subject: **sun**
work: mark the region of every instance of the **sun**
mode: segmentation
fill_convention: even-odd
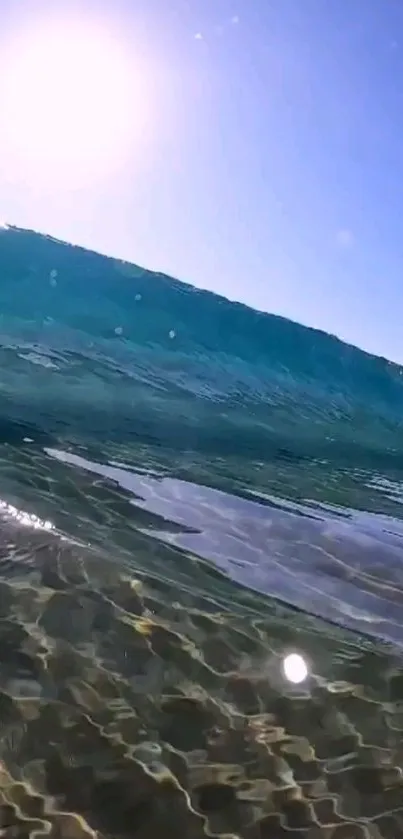
[[[0,59],[0,155],[9,175],[15,171],[20,178],[37,179],[45,186],[47,181],[67,186],[79,186],[110,175],[123,166],[137,144],[141,144],[147,125],[149,100],[146,93],[144,79],[122,39],[112,35],[106,27],[89,21],[49,20],[25,28],[8,41]]]

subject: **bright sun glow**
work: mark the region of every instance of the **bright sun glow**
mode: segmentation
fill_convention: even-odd
[[[283,663],[283,668],[284,674],[287,680],[295,684],[298,684],[302,682],[307,678],[308,672],[307,664],[302,656],[296,653],[285,656]]]
[[[10,40],[1,56],[0,73],[0,154],[9,174],[15,172],[29,180],[36,179],[44,185],[50,181],[55,185],[78,187],[108,176],[121,167],[143,139],[147,117],[148,98],[144,89],[144,76],[122,42],[108,33],[107,27],[89,22],[51,20],[28,27]]]

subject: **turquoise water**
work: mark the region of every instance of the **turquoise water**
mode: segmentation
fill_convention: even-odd
[[[3,231],[0,238],[2,383],[1,442],[29,455],[30,449],[49,466],[49,456],[79,468],[81,479],[89,485],[106,471],[110,480],[126,490],[132,521],[116,522],[119,541],[128,539],[128,525],[135,527],[139,517],[163,538],[208,560],[240,582],[312,611],[402,642],[399,601],[385,605],[375,582],[350,583],[351,568],[395,581],[400,578],[403,527],[400,523],[403,497],[403,369],[383,359],[373,357],[326,334],[271,315],[260,313],[167,277],[32,233],[12,228]],[[75,509],[55,510],[56,500],[8,474],[3,483],[5,499],[31,507],[73,535],[96,541],[108,522]]]
[[[59,837],[75,835],[124,836],[179,836],[297,837],[376,837],[367,826],[376,825],[380,836],[401,836],[400,651],[403,641],[403,367],[367,354],[324,333],[246,307],[156,273],[17,228],[0,231],[1,397],[0,430],[1,505],[0,554],[0,606],[4,628],[0,635],[0,695],[12,710],[1,743],[0,792],[17,825],[29,823],[30,833],[49,823]],[[296,694],[284,681],[279,662],[288,650],[300,650],[311,664],[309,682]],[[47,802],[33,814],[31,796]],[[377,791],[368,801],[365,783]],[[130,804],[133,785],[142,792]]]

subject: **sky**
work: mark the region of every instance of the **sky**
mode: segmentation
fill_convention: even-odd
[[[401,0],[161,0],[13,0],[2,0],[0,7],[0,220],[44,232],[170,275],[250,305],[325,330],[374,353],[403,362],[403,6]]]

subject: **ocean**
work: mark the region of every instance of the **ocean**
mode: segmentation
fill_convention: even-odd
[[[191,839],[213,836],[229,839],[397,839],[403,835],[403,367],[370,355],[330,335],[247,307],[163,275],[16,227],[0,229],[1,406],[0,439],[0,835],[7,837]],[[304,658],[308,675],[299,685],[286,678],[284,659],[293,652]]]

